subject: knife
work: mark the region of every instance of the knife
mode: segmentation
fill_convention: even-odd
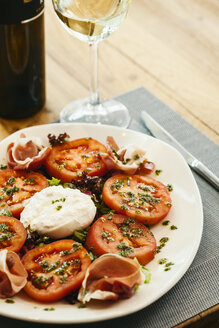
[[[219,178],[214,174],[200,161],[196,158],[189,152],[171,135],[156,121],[147,113],[143,111],[142,110],[141,117],[144,123],[154,137],[168,143],[178,150],[183,156],[190,167],[192,169],[198,174],[201,176],[213,186],[218,190],[219,190]]]

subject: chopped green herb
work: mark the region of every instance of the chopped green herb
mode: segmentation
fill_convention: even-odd
[[[59,281],[60,284],[62,284],[67,281],[67,277],[66,276],[62,276],[60,280]]]
[[[4,170],[7,169],[7,165],[5,164],[0,164],[0,170]]]
[[[34,184],[35,180],[35,178],[33,177],[29,178],[24,179],[24,182],[27,184]]]
[[[104,231],[101,235],[102,238],[107,240],[107,241],[111,242],[115,241],[114,238],[111,237],[111,233],[110,233],[106,231]]]
[[[9,216],[13,216],[11,212],[5,209],[4,209],[0,211],[0,215]]]
[[[51,308],[44,308],[44,311],[54,311],[56,309],[53,307],[49,307]]]
[[[50,265],[47,261],[44,260],[38,263],[43,267],[41,268],[45,269],[44,272],[48,272],[47,273],[52,271],[56,269],[60,263],[60,261],[56,261],[55,263]]]
[[[81,158],[87,159],[91,156],[87,154],[84,154],[80,156],[83,157]]]
[[[51,178],[53,179],[47,179],[47,180],[49,184],[49,186],[58,186],[60,183],[62,181],[53,177]]]
[[[49,267],[49,264],[46,260],[44,260],[38,263],[44,268],[45,268]]]
[[[166,226],[170,224],[168,223],[171,221],[167,220],[163,222],[162,221],[162,225]]]
[[[57,275],[64,275],[64,274],[69,266],[70,266],[71,263],[68,261],[67,261],[63,263],[59,268],[55,270],[54,274]]]
[[[77,241],[81,243],[84,243],[86,240],[87,235],[89,228],[89,227],[83,230],[75,230],[73,233],[72,238]]]
[[[161,200],[160,198],[156,198],[152,196],[149,194],[138,193],[140,204],[148,203],[153,204],[159,203]]]
[[[118,244],[117,247],[120,251],[120,255],[126,257],[127,257],[131,254],[130,253],[134,252],[134,251],[133,247],[132,247],[128,245],[124,242],[122,242]]]
[[[79,304],[78,307],[78,309],[86,308],[86,305],[84,304]]]
[[[60,163],[62,164],[58,164],[58,169],[61,170],[66,166],[66,163]]]
[[[137,155],[134,155],[134,160],[136,160],[140,159],[140,158],[139,154],[135,154]]]
[[[10,241],[11,239],[14,235],[14,233],[12,232],[4,232],[6,233],[1,233],[0,236],[0,243],[6,241]]]
[[[136,222],[135,219],[131,218],[127,218],[129,219],[124,220],[123,225],[128,225],[128,227],[131,223],[135,223]]]
[[[107,238],[110,234],[109,232],[105,231],[101,234],[102,239],[103,238]]]
[[[160,239],[160,243],[165,243],[170,240],[169,239],[168,237],[164,237]]]
[[[56,208],[57,211],[61,210],[62,208],[61,204],[60,206],[59,204]]]
[[[89,253],[89,256],[92,263],[97,257],[96,255],[92,253],[92,251],[87,252]]]
[[[76,242],[72,245],[73,249],[73,252],[77,252],[76,251],[82,248],[82,244],[78,242]]]
[[[52,200],[52,204],[56,203],[57,202],[65,202],[66,198],[62,197],[64,198],[61,198],[56,200]]]
[[[127,177],[123,179],[117,179],[115,183],[110,186],[111,190],[116,190],[114,189],[118,190],[125,186],[125,185],[129,185],[129,182],[131,178],[129,177]]]
[[[136,293],[139,288],[139,285],[135,285],[134,289],[134,293],[135,291]]]
[[[131,160],[130,158],[126,158],[126,160],[122,161],[122,164],[125,165]]]
[[[34,277],[32,281],[32,282],[35,287],[40,289],[48,287],[51,282],[52,282],[53,278],[52,276],[48,277],[44,277],[46,276],[39,275],[39,276]]]
[[[4,189],[5,193],[6,191],[6,195],[11,196],[13,193],[18,192],[20,191],[20,187],[19,189],[18,187],[14,185],[12,188],[7,188],[9,189],[5,188]]]
[[[173,191],[173,186],[171,184],[167,184],[167,188],[169,192]]]
[[[113,212],[109,212],[108,216],[107,217],[108,220],[112,220],[114,213]]]
[[[125,205],[121,205],[120,209],[121,208],[123,210],[127,210],[129,208]]]
[[[169,262],[165,264],[165,267],[169,267],[174,265],[174,263],[173,262]]]
[[[7,299],[6,298],[5,303],[11,304],[15,303],[15,301],[11,299]]]
[[[174,225],[171,225],[170,228],[171,230],[175,230],[179,228],[178,227]]]
[[[62,251],[58,254],[62,257],[73,253],[73,250],[63,250],[65,251]]]
[[[11,176],[6,183],[6,185],[9,185],[14,183],[16,179],[12,176]]]
[[[166,204],[169,208],[170,207],[173,205],[169,202],[166,202]]]
[[[115,157],[119,160],[120,160],[120,156],[113,147],[112,151]]]
[[[6,224],[5,223],[1,223],[0,226],[0,232],[4,232],[2,233],[8,232],[10,227]]]
[[[150,282],[151,278],[151,273],[150,272],[146,274],[145,277],[144,284],[148,284]]]
[[[158,177],[162,172],[162,170],[161,169],[157,169],[156,171],[155,169],[155,173]]]
[[[157,246],[157,253],[160,253],[162,248],[166,245],[166,242],[170,239],[168,237],[164,237],[160,239],[160,244],[161,245]]]
[[[80,259],[74,259],[74,263],[77,265],[81,263]]]
[[[144,191],[153,191],[157,188],[155,186],[149,185],[140,184],[139,183],[138,188]]]
[[[157,263],[161,264],[161,265],[166,263],[167,261],[167,259],[165,258],[163,258],[157,261],[159,262]]]
[[[171,270],[171,267],[168,267],[164,269],[164,271],[168,271]]]

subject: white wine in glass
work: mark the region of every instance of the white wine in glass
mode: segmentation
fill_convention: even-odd
[[[130,4],[130,0],[52,0],[55,11],[61,22],[68,32],[80,40],[88,43],[90,48],[91,73],[90,94],[90,98],[76,100],[66,106],[60,113],[60,122],[78,122],[97,123],[115,125],[122,127],[127,127],[130,120],[128,109],[124,105],[119,102],[114,100],[100,101],[98,90],[98,43],[106,38],[118,29],[125,18]]]

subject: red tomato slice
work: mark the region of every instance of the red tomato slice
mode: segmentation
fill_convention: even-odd
[[[133,258],[137,258],[140,264],[144,265],[153,259],[156,253],[156,241],[151,231],[147,228],[141,223],[132,218],[123,215],[117,214],[110,214],[102,217],[97,220],[91,227],[88,232],[86,243],[87,248],[91,248],[93,253],[99,256],[108,253],[116,253],[123,256]]]
[[[14,217],[19,218],[22,211],[25,205],[25,201],[34,195],[35,193],[40,191],[48,186],[48,182],[46,178],[41,174],[35,172],[19,171],[12,170],[8,169],[0,172],[0,207],[6,209],[10,211]]]
[[[22,259],[23,264],[28,273],[28,281],[24,288],[25,292],[32,298],[41,302],[53,302],[61,299],[79,288],[85,276],[86,271],[91,262],[89,255],[85,249],[81,245],[72,240],[60,240],[34,249],[27,252]]]
[[[26,231],[22,223],[18,220],[14,218],[0,215],[0,251],[4,249],[6,249],[12,251],[17,252],[21,249],[25,242],[27,237]]]
[[[167,187],[160,182],[152,178],[138,175],[115,175],[106,181],[103,188],[103,200],[108,206],[119,213],[135,218],[141,222],[149,225],[157,223],[167,215],[171,207],[171,199]]]
[[[50,154],[46,160],[46,166],[48,174],[52,177],[58,178],[63,182],[70,182],[74,179],[79,179],[84,171],[88,176],[103,176],[107,171],[107,169],[99,154],[102,152],[106,153],[107,151],[105,146],[99,142],[91,138],[83,138],[64,143],[64,144],[52,147]]]

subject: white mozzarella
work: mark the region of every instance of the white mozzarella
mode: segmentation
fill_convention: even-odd
[[[61,186],[53,186],[44,189],[33,196],[21,214],[20,221],[24,224],[25,228],[29,226],[32,230],[36,231],[40,234],[44,234],[50,236],[51,238],[58,239],[66,237],[72,234],[74,230],[83,229],[89,226],[92,222],[96,213],[96,208],[89,195],[87,195],[76,189],[64,188]]]

